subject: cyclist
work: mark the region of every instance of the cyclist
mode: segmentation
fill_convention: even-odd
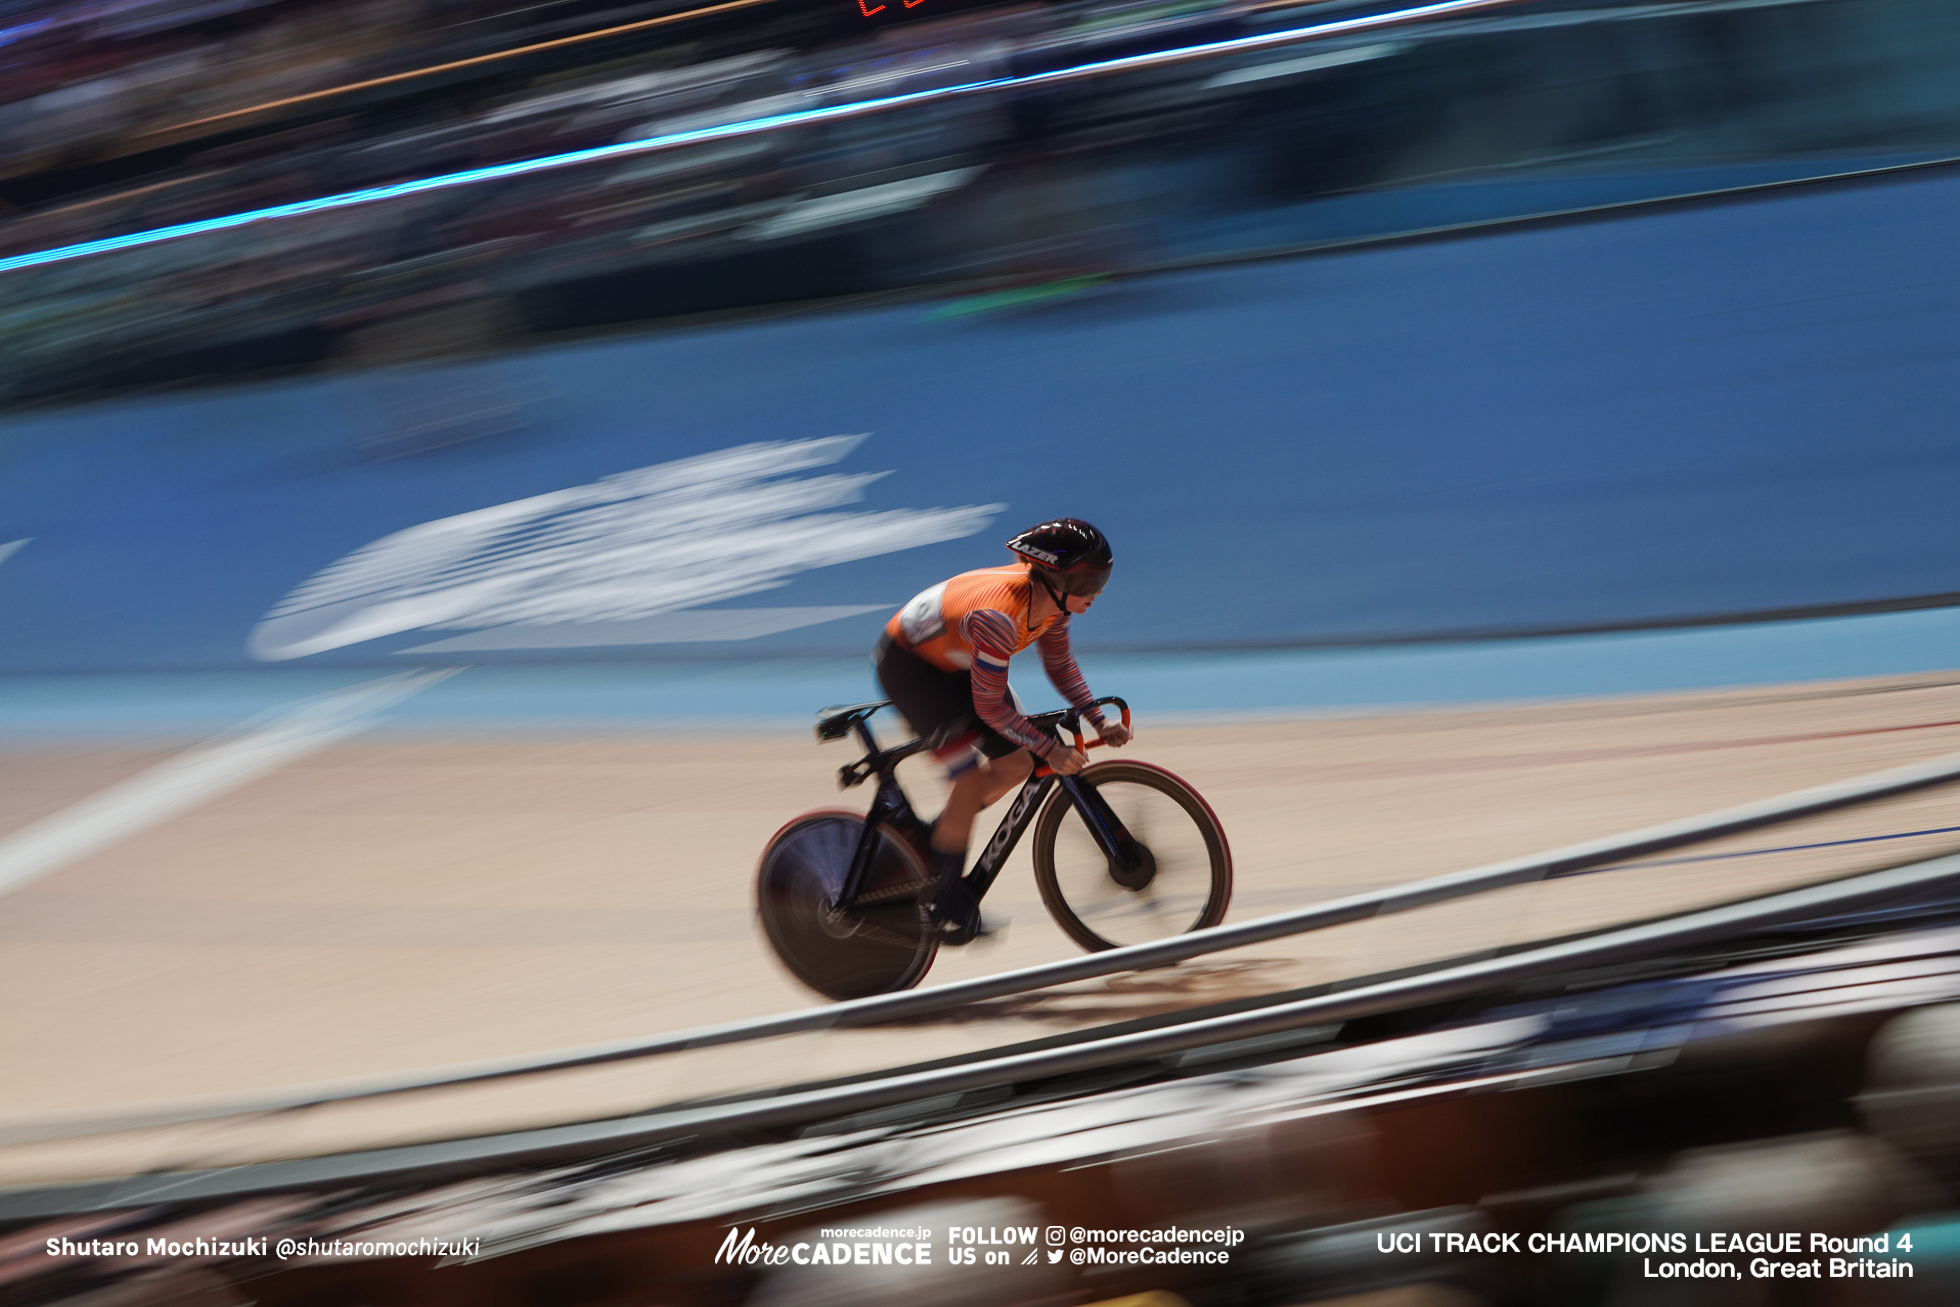
[[[965,944],[982,931],[978,904],[962,875],[972,825],[978,812],[1027,780],[1037,757],[1059,774],[1073,775],[1086,763],[1081,754],[1032,728],[1006,681],[1011,656],[1036,643],[1050,681],[1110,745],[1120,747],[1132,737],[1124,727],[1105,722],[1071,653],[1068,635],[1070,617],[1088,611],[1110,575],[1114,556],[1102,532],[1077,518],[1045,521],[1006,542],[1016,562],[964,573],[919,594],[891,619],[873,657],[886,695],[947,767],[953,788],[930,836],[937,884],[929,916],[947,944]]]

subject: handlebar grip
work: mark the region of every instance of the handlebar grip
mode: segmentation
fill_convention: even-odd
[[[1076,750],[1084,753],[1088,748],[1101,747],[1106,743],[1102,739],[1088,740],[1079,720],[1084,709],[1074,709],[1063,722],[1066,729],[1076,737]],[[1122,727],[1127,731],[1131,729],[1131,714],[1127,702],[1115,695],[1094,700],[1091,706],[1114,705],[1120,709]]]

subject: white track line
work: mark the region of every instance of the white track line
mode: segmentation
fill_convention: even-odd
[[[218,738],[177,755],[152,768],[25,827],[0,841],[0,896],[363,729],[382,711],[462,669],[440,669],[392,675],[271,711]]]

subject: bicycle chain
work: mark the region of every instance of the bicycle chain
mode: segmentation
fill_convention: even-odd
[[[916,897],[921,892],[935,883],[929,880],[920,880],[859,895],[856,901],[858,906],[874,905],[898,901],[907,897]]]

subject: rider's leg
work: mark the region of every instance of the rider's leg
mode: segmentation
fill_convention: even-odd
[[[980,930],[979,906],[961,877],[975,815],[1028,776],[1032,760],[1016,744],[986,729],[974,716],[970,674],[941,669],[885,637],[874,655],[881,686],[939,760],[951,766],[952,791],[930,836],[935,888],[931,911],[950,943],[965,943]]]
[[[937,884],[932,907],[933,917],[940,925],[946,943],[965,944],[983,931],[978,902],[962,875],[972,825],[977,812],[1026,779],[1032,769],[1032,759],[1025,749],[994,759],[982,760],[957,774],[947,802],[934,826],[931,839]]]
[[[972,826],[978,813],[1024,782],[1032,771],[1032,755],[1026,750],[1020,750],[1001,758],[985,760],[959,774],[932,832],[932,846],[935,853],[963,856],[970,841]]]

